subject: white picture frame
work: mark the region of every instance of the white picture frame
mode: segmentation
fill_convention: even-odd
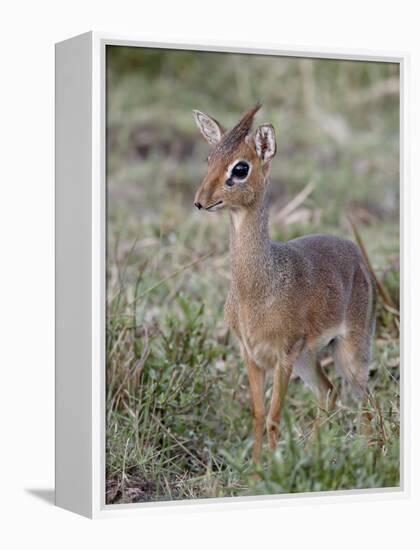
[[[407,266],[409,209],[407,93],[409,58],[407,54],[321,49],[310,50],[293,46],[220,43],[193,44],[150,42],[102,33],[90,32],[56,44],[56,488],[56,505],[91,518],[108,517],[124,514],[144,514],[147,509],[194,506],[209,509],[216,505],[231,508],[247,506],[278,506],[301,498],[313,502],[341,499],[370,499],[399,498],[409,495],[409,469],[408,394],[409,368],[404,359],[407,346],[407,297],[409,284]],[[402,289],[401,326],[401,395],[402,405],[401,428],[401,485],[397,488],[255,497],[133,504],[106,505],[105,500],[105,239],[106,231],[105,192],[105,47],[112,45],[292,56],[393,62],[400,64],[400,165]]]

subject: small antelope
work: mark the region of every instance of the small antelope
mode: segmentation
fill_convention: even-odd
[[[248,375],[253,419],[253,461],[258,462],[262,445],[264,426],[264,382],[267,369],[273,369],[272,397],[266,421],[269,447],[274,451],[278,441],[280,415],[292,371],[312,389],[321,407],[328,407],[335,399],[335,391],[317,359],[321,350],[327,346],[332,350],[335,365],[356,397],[367,396],[366,387],[375,321],[376,290],[373,278],[359,249],[353,242],[335,236],[319,234],[305,236],[285,242],[271,242],[268,233],[268,207],[266,199],[270,164],[276,152],[276,139],[273,126],[265,123],[252,132],[253,117],[261,106],[257,104],[246,113],[232,130],[226,131],[220,123],[200,111],[194,111],[195,120],[201,132],[211,147],[206,175],[193,201],[197,209],[214,212],[227,207],[230,217],[231,286],[225,306],[225,321],[237,336]]]

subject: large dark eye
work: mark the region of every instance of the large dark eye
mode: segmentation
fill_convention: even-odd
[[[249,166],[247,162],[241,161],[240,160],[233,168],[231,174],[231,176],[239,179],[245,179],[249,172]]]

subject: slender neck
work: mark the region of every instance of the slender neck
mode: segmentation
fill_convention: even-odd
[[[230,210],[230,249],[232,276],[232,280],[235,285],[247,292],[264,287],[264,283],[269,281],[272,261],[268,229],[268,209],[264,195],[255,204],[249,207]]]

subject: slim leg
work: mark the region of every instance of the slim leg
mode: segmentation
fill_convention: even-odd
[[[265,414],[264,405],[264,387],[265,375],[264,370],[257,365],[246,353],[245,356],[245,361],[247,369],[249,382],[251,403],[251,408],[253,419],[253,433],[254,437],[252,457],[254,463],[258,463],[259,461],[262,444],[264,425],[264,418]]]
[[[365,396],[363,400],[362,408],[361,423],[361,432],[364,437],[370,440],[372,433],[372,424],[373,417],[372,413],[368,409],[369,405],[371,405],[371,397],[367,389]]]
[[[294,366],[294,372],[304,381],[305,385],[311,389],[315,396],[319,407],[323,409],[331,410],[334,408],[336,399],[336,391],[333,385],[325,373],[321,365],[319,360],[314,352],[306,351],[298,359]]]
[[[367,409],[371,402],[371,397],[367,385],[369,374],[369,366],[371,358],[371,343],[357,326],[357,330],[350,331],[348,337],[340,340],[337,344],[335,350],[335,360],[340,372],[343,376],[350,390],[352,397],[362,401],[361,428],[362,434],[368,439],[371,434],[371,422],[373,418],[372,413]]]
[[[274,369],[273,380],[272,397],[270,407],[267,418],[267,429],[269,446],[271,450],[275,450],[279,436],[279,424],[283,405],[293,367],[293,362],[288,360],[288,361],[282,363],[278,361]]]
[[[328,411],[332,411],[335,407],[337,395],[337,391],[329,379],[321,365],[319,360],[316,358],[315,370],[316,368],[318,387],[318,403],[320,407]]]

